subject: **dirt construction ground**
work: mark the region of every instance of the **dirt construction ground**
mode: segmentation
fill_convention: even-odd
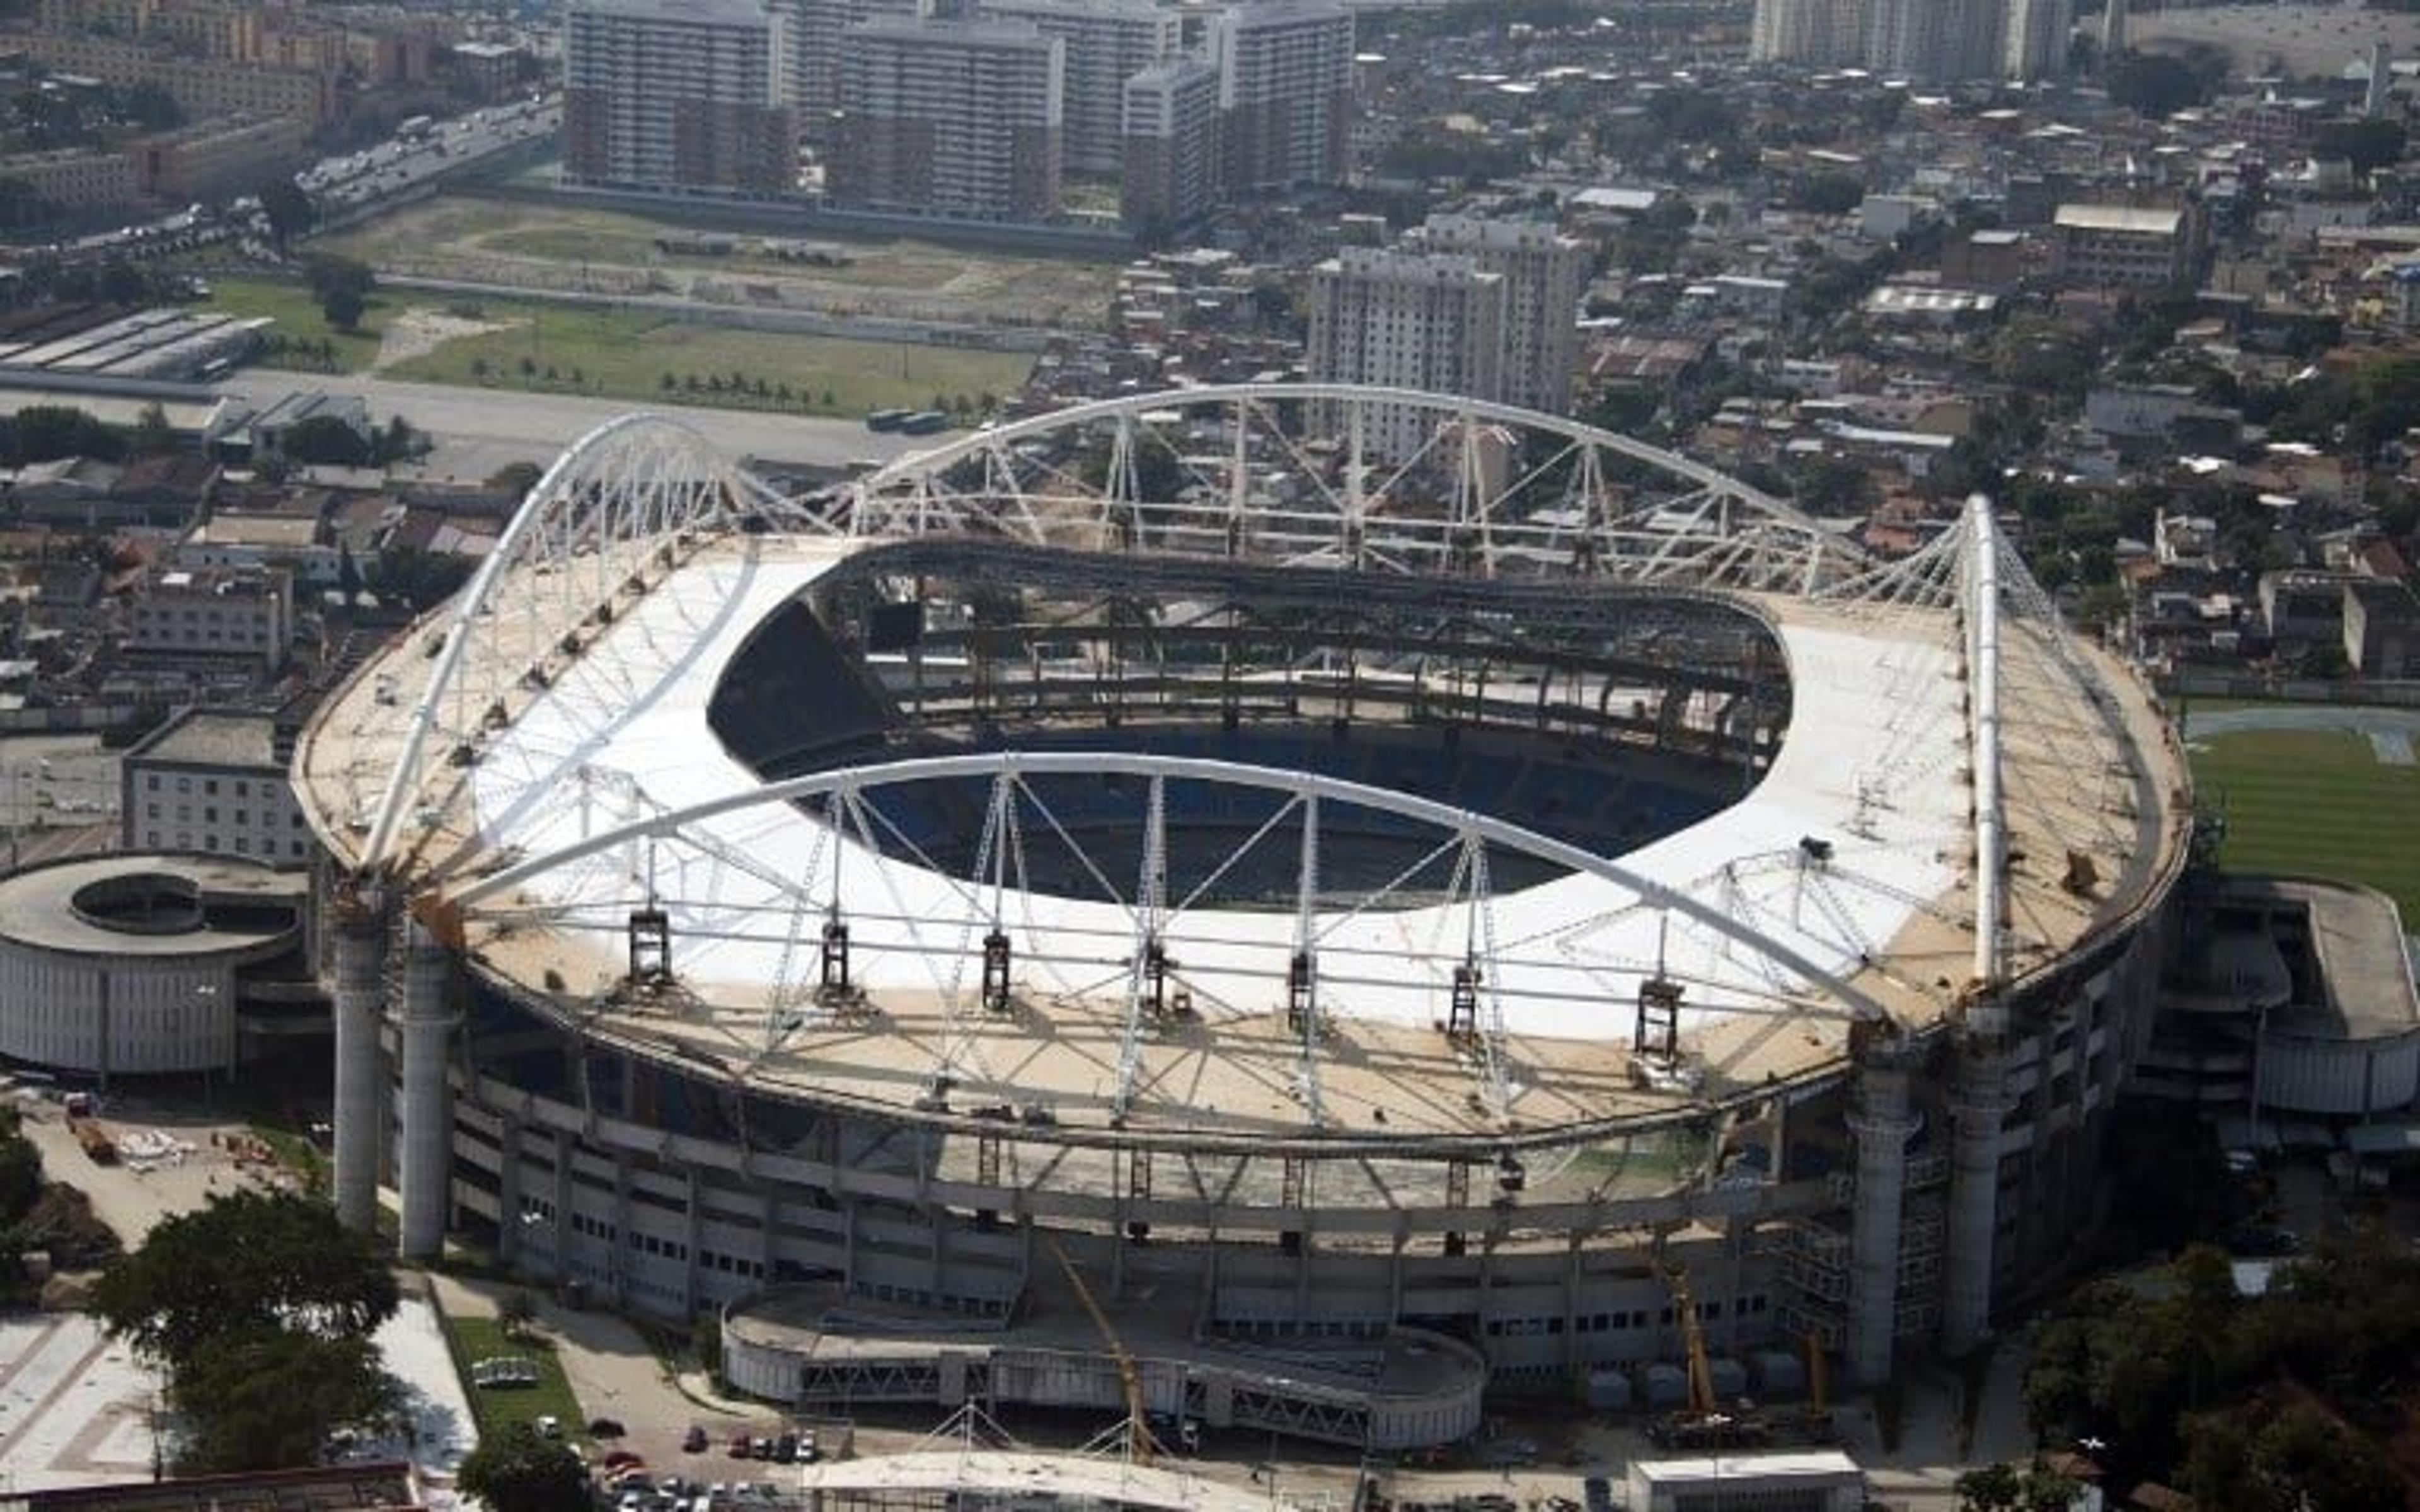
[[[513,200],[447,195],[395,211],[358,230],[324,239],[314,247],[363,259],[385,274],[530,289],[620,296],[674,296],[728,307],[817,311],[831,315],[996,327],[1095,327],[1113,283],[1113,265],[944,247],[900,239],[847,239],[823,234],[797,240],[831,255],[832,267],[767,255],[762,234],[731,234],[729,255],[664,250],[658,239],[701,237],[633,214]]]

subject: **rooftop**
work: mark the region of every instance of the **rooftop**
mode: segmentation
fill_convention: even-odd
[[[2055,212],[2055,224],[2061,228],[2117,232],[2138,235],[2175,236],[2180,230],[2183,212],[2174,208],[2134,207],[2094,204],[2061,204]]]
[[[182,711],[126,752],[129,762],[167,762],[216,766],[248,766],[283,772],[274,721],[270,715],[239,711],[193,708]]]

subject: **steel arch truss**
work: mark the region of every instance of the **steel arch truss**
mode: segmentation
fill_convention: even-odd
[[[1330,1007],[1441,1031],[1469,1079],[1471,1105],[1497,1119],[1514,1118],[1535,1069],[1516,1065],[1514,1021],[1548,1037],[1627,1041],[1644,983],[1658,980],[1706,1009],[1785,1018],[1879,1019],[1885,1009],[1849,981],[1869,947],[1842,911],[1776,903],[1792,880],[1726,875],[1677,888],[1584,849],[1485,815],[1319,774],[1140,752],[988,752],[892,762],[787,779],[674,812],[626,794],[620,824],[532,836],[532,854],[454,889],[449,903],[474,939],[547,932],[597,970],[566,987],[571,998],[621,994],[620,940],[628,931],[632,979],[642,974],[639,919],[667,942],[661,980],[700,1000],[756,985],[725,1050],[738,1059],[771,1056],[805,1030],[845,1026],[863,1012],[867,983],[940,1005],[920,1033],[927,1088],[1014,1085],[1010,1069],[985,1064],[985,1026],[1011,1004],[1112,1003],[1096,1057],[1101,1112],[1117,1124],[1167,1072],[1171,1055],[1149,1050],[1173,1021],[1279,1017],[1293,1064],[1285,1092],[1312,1128],[1323,1124]],[[887,795],[943,780],[981,788],[982,807],[956,821],[979,832],[970,859],[938,865]],[[1171,791],[1181,785],[1254,791],[1264,800],[1249,822],[1222,816],[1226,840],[1190,852],[1183,873],[1170,866]],[[1346,812],[1386,816],[1400,842],[1391,880],[1341,893],[1327,861]],[[1063,811],[1071,785],[1121,785],[1143,803],[1142,825]],[[1490,867],[1517,855],[1567,876],[1499,893]],[[1239,906],[1218,885],[1249,857],[1279,880]],[[1032,862],[1047,847],[1061,875],[1087,875],[1087,899],[1032,887]],[[1115,861],[1087,836],[1088,825],[1126,838]],[[1744,907],[1744,887],[1766,901]]]
[[[451,806],[441,791],[458,786],[491,735],[505,728],[636,601],[670,578],[706,541],[744,531],[824,533],[829,527],[734,464],[687,424],[647,413],[610,421],[570,446],[535,484],[469,586],[415,633],[432,670],[411,703],[361,861],[365,870],[389,866],[408,841],[407,826],[435,827]]]
[[[1202,387],[1119,397],[1000,425],[891,463],[850,486],[847,517],[859,535],[983,532],[1040,544],[1351,565],[1427,575],[1568,572],[1637,584],[1805,593],[1862,574],[1874,564],[1859,547],[1781,501],[1696,460],[1562,417],[1449,395],[1330,382]]]

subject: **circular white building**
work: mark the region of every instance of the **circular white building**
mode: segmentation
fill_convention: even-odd
[[[0,1057],[94,1077],[231,1070],[258,1048],[260,1038],[327,1027],[302,949],[309,887],[307,876],[225,856],[126,854],[38,865],[0,879]]]
[[[1367,1375],[1410,1341],[1450,1340],[1499,1389],[1569,1391],[1675,1355],[1685,1295],[1728,1376],[1764,1379],[1809,1335],[1870,1381],[1907,1335],[1966,1348],[2009,1291],[2063,1254],[2087,1211],[2100,1130],[2149,1026],[2162,907],[2181,861],[2183,766],[2143,686],[2061,625],[1979,502],[1892,564],[1708,467],[1567,421],[1435,395],[1303,384],[1147,394],[990,428],[810,501],[780,499],[672,422],[636,417],[592,435],[550,470],[474,583],[330,699],[297,748],[296,788],[339,869],[338,1202],[356,1222],[372,1211],[391,1047],[405,1249],[473,1227],[521,1268],[674,1317],[721,1308],[749,1366],[799,1400],[867,1399],[876,1369],[818,1371],[816,1359],[866,1358],[937,1402],[972,1390],[936,1364],[970,1337],[1013,1353],[1087,1289],[1150,1339],[1187,1410],[1219,1389],[1184,1362],[1274,1349]],[[1375,1419],[1228,1394],[1230,1420],[1368,1444]],[[399,1002],[383,1002],[381,966],[395,918],[412,921]],[[1430,441],[1410,457],[1364,451],[1409,415]],[[820,1297],[814,1328],[756,1327],[796,1295]]]

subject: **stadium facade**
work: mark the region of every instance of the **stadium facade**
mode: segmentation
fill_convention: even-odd
[[[2184,767],[2146,685],[2062,625],[1978,501],[1912,558],[1879,563],[1823,526],[1707,467],[1560,419],[1432,394],[1301,384],[1150,394],[993,426],[817,497],[783,498],[672,421],[636,416],[585,438],[550,470],[472,587],[359,671],[299,743],[295,784],[330,856],[340,1211],[369,1223],[381,1179],[399,1188],[405,1254],[474,1235],[520,1271],[667,1318],[721,1313],[733,1383],[782,1400],[1116,1404],[1121,1387],[1087,1296],[1140,1363],[1155,1407],[1378,1448],[1448,1441],[1477,1427],[1482,1390],[1659,1400],[1693,1307],[1726,1387],[1786,1395],[1809,1339],[1869,1384],[1910,1345],[1963,1351],[2009,1300],[2057,1270],[2090,1216],[2113,1103],[2149,1041],[2166,900],[2186,853]],[[1364,420],[1428,415],[1420,454],[1373,464]]]

